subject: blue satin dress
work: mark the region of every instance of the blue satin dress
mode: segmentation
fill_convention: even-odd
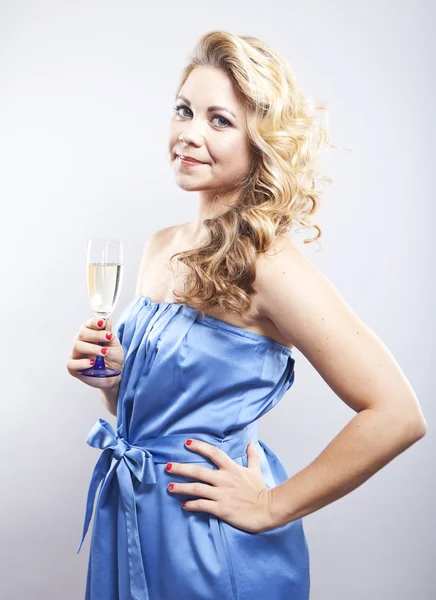
[[[189,511],[182,508],[182,503],[200,496],[168,492],[169,482],[190,483],[198,480],[165,471],[166,462],[194,463],[214,470],[219,468],[203,455],[187,448],[184,441],[191,437],[205,441],[223,450],[239,465],[247,466],[246,448],[250,440],[254,440],[266,487],[271,488],[290,478],[279,458],[257,435],[259,418],[274,407],[293,383],[295,377],[292,350],[269,338],[207,315],[204,319],[197,310],[187,305],[153,301],[147,296],[137,296],[124,310],[114,330],[123,347],[125,360],[118,398],[117,431],[104,419],[98,419],[86,440],[89,445],[102,450],[90,481],[80,550],[91,520],[97,488],[101,484],[95,507],[86,584],[85,600],[308,600],[310,584],[308,548],[301,518],[261,533],[246,532],[204,511]]]

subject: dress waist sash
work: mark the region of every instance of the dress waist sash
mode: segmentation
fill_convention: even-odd
[[[171,461],[185,463],[210,463],[210,460],[199,453],[190,451],[184,444],[187,439],[192,438],[207,442],[221,449],[231,458],[236,459],[245,453],[249,442],[257,440],[258,428],[257,420],[243,429],[234,431],[224,437],[200,432],[166,435],[140,440],[135,446],[116,434],[111,425],[101,417],[90,431],[86,443],[96,448],[103,450],[94,468],[88,491],[85,519],[82,536],[77,552],[79,553],[86,535],[92,515],[96,492],[101,481],[111,478],[116,471],[123,509],[125,513],[127,533],[127,546],[132,600],[148,600],[149,598],[140,545],[135,496],[132,479],[132,474],[142,483],[157,484],[155,463],[166,463]]]

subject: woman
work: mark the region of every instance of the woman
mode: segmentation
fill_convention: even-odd
[[[169,137],[169,157],[178,187],[199,193],[197,219],[156,232],[146,241],[134,299],[122,314],[113,335],[111,323],[90,319],[76,335],[68,370],[74,376],[89,364],[89,358],[103,352],[108,366],[123,368],[120,376],[102,381],[83,378],[84,383],[100,387],[109,412],[117,417],[117,432],[102,418],[93,427],[86,442],[103,450],[90,483],[83,539],[89,526],[96,489],[102,480],[94,518],[86,592],[86,599],[170,599],[307,600],[310,586],[309,557],[302,518],[352,491],[426,433],[426,423],[412,388],[386,347],[346,304],[332,284],[308,260],[287,235],[294,222],[307,226],[319,203],[317,153],[328,138],[325,129],[317,124],[286,60],[258,39],[214,30],[200,38],[178,88]],[[315,461],[290,479],[276,453],[257,437],[257,420],[277,403],[294,382],[293,346],[305,355],[337,395],[357,414]],[[178,258],[178,271],[171,270],[173,258]]]

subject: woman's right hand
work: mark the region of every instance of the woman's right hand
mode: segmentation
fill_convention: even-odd
[[[90,319],[84,324],[73,338],[72,343],[71,354],[66,366],[69,373],[74,377],[93,387],[101,389],[109,389],[115,387],[121,380],[122,372],[124,364],[124,351],[119,340],[112,331],[112,322],[109,317],[105,322],[103,319],[94,317]],[[78,374],[79,370],[85,369],[93,366],[90,362],[91,359],[95,359],[98,355],[104,356],[105,365],[110,368],[120,369],[121,373],[117,376],[104,378],[84,376]],[[102,353],[103,348],[107,348],[107,354]],[[98,342],[104,343],[104,346],[100,346]],[[100,327],[99,322],[103,324]],[[110,339],[106,336],[109,335]]]

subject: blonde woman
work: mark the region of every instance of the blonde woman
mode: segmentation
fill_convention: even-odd
[[[347,305],[330,281],[306,258],[288,235],[294,225],[314,226],[321,237],[321,230],[308,219],[319,208],[321,175],[315,158],[329,141],[326,128],[317,123],[310,100],[299,89],[293,71],[283,57],[257,38],[213,30],[200,39],[178,85],[169,135],[169,160],[178,187],[199,194],[197,219],[156,232],[146,242],[138,276],[136,297],[124,310],[113,333],[111,324],[91,318],[77,334],[68,368],[73,376],[104,349],[106,365],[123,369],[118,378],[83,382],[100,387],[108,410],[117,417],[117,432],[102,418],[91,430],[87,442],[102,451],[90,484],[83,538],[90,522],[96,490],[101,482],[93,524],[86,593],[86,600],[285,600],[308,600],[310,589],[309,555],[302,518],[349,493],[426,433],[426,423],[413,390],[389,351]],[[312,463],[290,478],[276,453],[257,437],[257,420],[278,403],[295,381],[293,347],[303,353],[340,399],[357,414]]]

